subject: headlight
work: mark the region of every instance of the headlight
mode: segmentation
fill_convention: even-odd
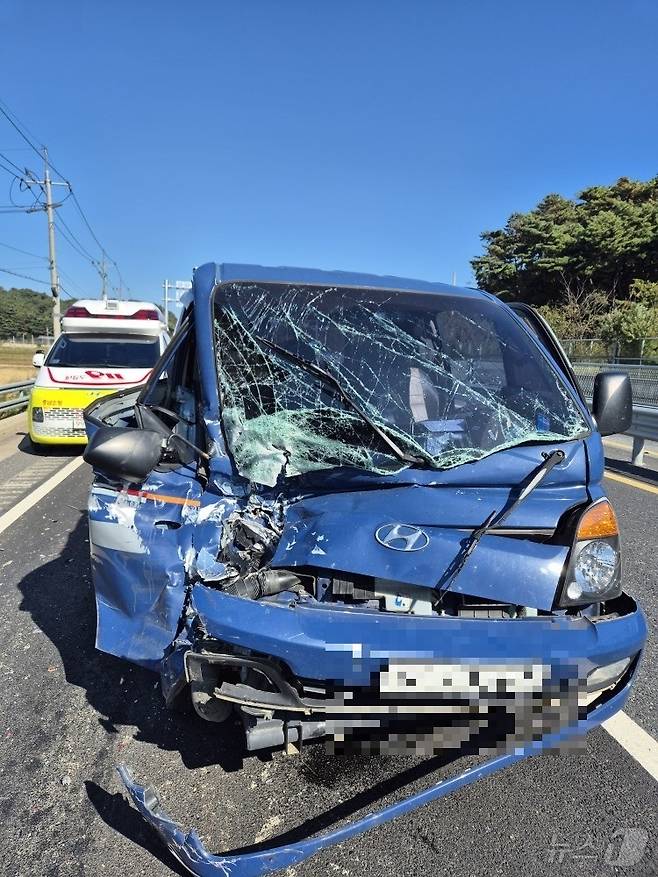
[[[38,423],[44,422],[44,416],[42,407],[33,407],[31,410],[31,414],[33,422],[40,422]]]
[[[616,576],[619,559],[619,552],[611,543],[596,540],[585,544],[578,552],[573,567],[573,577],[567,587],[567,596],[573,600],[579,600],[585,593],[597,596],[603,595],[608,591]]]
[[[621,588],[621,561],[617,521],[611,506],[604,498],[591,505],[583,514],[578,523],[573,547],[560,602],[562,606],[579,605],[602,601],[619,595]]]
[[[587,675],[586,688],[587,692],[599,691],[615,683],[619,680],[630,664],[633,656],[624,658],[613,663],[601,666],[596,668]]]

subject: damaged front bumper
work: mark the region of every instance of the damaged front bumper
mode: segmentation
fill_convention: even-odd
[[[271,684],[269,693],[231,682],[222,692],[225,699],[246,708],[269,708],[272,716],[289,714],[313,723],[327,703],[299,691],[298,677],[341,680],[342,685],[362,686],[376,678],[382,694],[382,679],[401,658],[452,660],[467,667],[469,661],[508,663],[521,661],[554,668],[551,685],[527,698],[521,690],[521,701],[550,704],[566,668],[578,666],[575,691],[589,693],[588,678],[606,685],[610,680],[602,670],[619,666],[623,668],[612,684],[599,691],[583,705],[578,696],[556,722],[547,724],[542,715],[538,726],[531,706],[524,736],[507,737],[505,748],[494,749],[495,756],[460,774],[324,834],[278,845],[275,840],[222,854],[208,853],[195,831],[186,832],[163,811],[157,792],[136,782],[127,766],[119,766],[121,778],[140,814],[154,827],[172,854],[191,873],[200,877],[223,875],[254,877],[295,865],[318,852],[410,812],[534,754],[560,748],[579,739],[623,708],[629,695],[646,635],[646,622],[641,611],[628,596],[620,598],[619,611],[598,621],[562,616],[479,622],[458,619],[380,618],[374,626],[364,613],[304,606],[264,604],[230,597],[198,585],[194,590],[192,606],[204,643],[224,644],[226,653],[192,650],[191,644],[171,653],[167,664],[171,684],[174,667],[185,668],[191,682],[202,680],[207,670],[244,663],[263,672]],[[408,701],[412,719],[421,715],[413,696]],[[442,624],[450,627],[451,636],[436,639]],[[244,644],[249,641],[260,656],[247,656]],[[474,695],[472,704],[486,703],[488,697]],[[386,709],[386,696],[373,706]],[[393,705],[396,713],[404,700]],[[501,696],[500,690],[486,693]]]
[[[157,793],[154,789],[140,785],[134,779],[130,770],[124,765],[118,766],[119,774],[135,805],[146,821],[151,824],[174,857],[192,874],[198,877],[229,877],[258,877],[299,863],[323,849],[333,846],[417,809],[528,757],[546,750],[554,750],[574,739],[582,736],[623,708],[631,689],[631,680],[629,679],[602,704],[575,724],[538,740],[527,743],[451,778],[439,782],[420,792],[330,832],[289,844],[278,846],[273,841],[265,848],[247,848],[224,854],[211,854],[204,847],[198,835],[194,830],[187,832],[164,812]]]
[[[414,723],[427,729],[434,719],[445,725],[480,719],[509,741],[513,729],[506,720],[510,718],[520,726],[516,739],[525,740],[524,731],[539,713],[547,719],[540,729],[545,734],[571,723],[581,706],[592,712],[621,678],[633,675],[646,637],[646,620],[632,599],[622,594],[608,614],[596,618],[555,615],[508,619],[406,616],[297,602],[294,594],[288,603],[246,600],[200,585],[193,586],[190,607],[196,632],[169,652],[161,666],[163,690],[168,702],[188,683],[196,711],[207,720],[221,721],[234,706],[241,714],[249,750],[301,743],[307,739],[352,732],[349,727],[366,729],[360,737],[384,738],[389,730],[417,733]],[[553,698],[566,703],[566,711],[552,711]]]

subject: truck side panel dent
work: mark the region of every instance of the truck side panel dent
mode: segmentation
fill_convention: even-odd
[[[192,526],[186,525],[184,509],[198,504],[201,489],[187,471],[181,470],[169,475],[150,490],[134,490],[96,482],[92,489],[88,509],[90,528],[91,559],[94,576],[98,622],[96,646],[101,650],[157,671],[165,651],[175,637],[186,597],[185,559],[192,550]]]

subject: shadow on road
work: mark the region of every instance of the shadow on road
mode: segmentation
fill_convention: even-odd
[[[116,734],[120,726],[136,725],[135,739],[156,745],[161,749],[180,752],[184,765],[192,769],[219,763],[226,772],[242,768],[244,752],[242,739],[231,722],[213,726],[193,714],[181,715],[166,710],[155,674],[95,650],[96,614],[90,572],[86,514],[81,516],[60,556],[28,574],[18,586],[23,596],[20,609],[30,614],[35,624],[49,637],[61,656],[67,682],[84,689],[89,703],[99,716],[99,721],[109,734]]]
[[[29,456],[44,456],[56,458],[70,458],[81,455],[84,449],[84,445],[43,445],[33,444],[30,439],[28,433],[24,432],[17,432],[17,434],[22,436],[17,446],[17,450]]]
[[[107,734],[117,734],[122,726],[136,726],[135,739],[169,751],[178,751],[185,766],[191,769],[218,764],[228,773],[241,769],[246,755],[240,724],[228,722],[218,725],[205,722],[194,714],[180,715],[166,710],[155,674],[98,651],[94,647],[96,616],[90,573],[86,515],[81,515],[60,556],[27,574],[18,587],[22,594],[21,610],[29,613],[33,621],[49,638],[61,656],[67,683],[81,687]],[[428,758],[349,758],[328,759],[323,745],[305,747],[304,754],[292,769],[299,770],[309,786],[340,788],[339,803],[277,837],[251,847],[257,849],[295,841],[324,830],[366,808],[381,804],[382,797],[409,794],[405,787],[419,782],[462,756],[477,752],[477,739],[469,747]],[[105,823],[154,855],[177,875],[186,873],[171,857],[139,815],[121,794],[112,794],[90,780],[86,784],[89,800]]]
[[[116,831],[132,842],[140,846],[164,864],[175,874],[185,877],[189,874],[168,851],[156,834],[146,823],[121,793],[111,794],[94,782],[86,781],[85,786],[89,800],[105,823],[112,829]]]
[[[658,471],[653,470],[645,466],[636,466],[629,462],[622,461],[611,457],[606,456],[605,460],[606,468],[618,473],[627,475],[654,485],[658,485]]]

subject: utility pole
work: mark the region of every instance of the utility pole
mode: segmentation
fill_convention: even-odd
[[[169,328],[168,327],[169,323],[169,300],[168,296],[170,285],[168,279],[163,282],[164,298],[164,305],[165,327]]]
[[[57,270],[55,240],[55,218],[47,150],[44,146],[44,159],[45,165],[44,180],[46,199],[45,209],[47,214],[48,228],[49,261],[50,283],[53,300],[52,315],[54,340],[60,336],[60,319],[61,311],[60,307],[59,280]]]
[[[32,171],[26,170],[25,175],[21,181],[30,191],[33,186],[38,186],[45,195],[46,203],[39,202],[33,206],[20,208],[26,213],[34,213],[42,210],[46,212],[48,228],[48,256],[51,292],[53,301],[52,315],[53,325],[53,334],[55,341],[59,336],[61,331],[60,326],[60,289],[56,258],[55,235],[55,217],[54,210],[62,205],[53,201],[52,192],[52,186],[64,186],[70,189],[68,182],[52,182],[50,175],[47,147],[43,147],[44,167],[44,180],[38,180]]]
[[[102,254],[100,266],[101,286],[101,299],[105,302],[107,299],[107,290],[106,286],[107,280],[107,274],[105,264],[105,253],[103,250]]]

